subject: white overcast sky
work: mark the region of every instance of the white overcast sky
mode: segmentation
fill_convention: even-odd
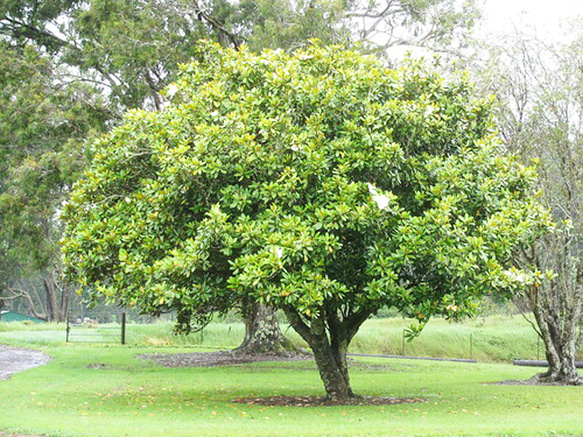
[[[483,7],[484,14],[481,33],[498,35],[512,33],[517,30],[530,34],[536,33],[538,37],[550,37],[554,39],[561,39],[561,34],[564,34],[566,21],[578,17],[583,18],[583,0],[485,0]]]

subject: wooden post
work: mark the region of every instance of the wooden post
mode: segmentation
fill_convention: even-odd
[[[126,344],[126,313],[124,312],[122,312],[121,317],[121,344],[124,345]]]
[[[66,343],[69,343],[70,325],[70,322],[69,317],[67,317],[66,334]]]

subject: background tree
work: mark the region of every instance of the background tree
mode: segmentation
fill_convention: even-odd
[[[306,44],[309,39],[316,38],[325,43],[340,43],[348,45],[356,41],[383,51],[389,46],[404,45],[451,47],[454,41],[461,41],[479,16],[474,0],[388,0],[384,2],[304,1],[299,2],[258,0],[245,0],[235,3],[222,0],[203,2],[187,0],[9,0],[0,2],[0,33],[14,41],[33,43],[46,49],[64,63],[80,70],[79,80],[91,80],[108,95],[113,111],[120,115],[125,109],[143,107],[145,103],[159,109],[161,102],[160,91],[171,79],[179,64],[190,60],[195,54],[194,49],[200,39],[209,39],[235,49],[243,43],[257,51],[267,48],[293,49]]]
[[[522,266],[539,272],[540,278],[529,286],[522,296],[534,317],[533,325],[544,343],[549,367],[548,372],[536,376],[543,381],[580,383],[575,364],[575,356],[581,343],[581,336],[577,332],[583,318],[583,259],[581,254],[583,221],[580,210],[583,197],[582,161],[583,103],[583,73],[580,54],[583,47],[583,35],[576,25],[571,34],[572,42],[556,47],[523,35],[511,36],[499,46],[492,49],[491,67],[482,69],[482,77],[490,91],[495,93],[499,100],[498,120],[502,137],[510,149],[517,152],[526,161],[535,161],[538,166],[540,199],[552,212],[555,222],[555,230],[541,238],[531,247],[523,252],[517,262]],[[554,272],[553,276],[544,272]]]
[[[356,0],[348,3],[344,17],[345,23],[351,27],[356,40],[381,54],[391,47],[399,46],[422,47],[440,51],[454,51],[468,44],[470,31],[480,15],[479,9],[474,0],[397,0],[363,1]]]
[[[457,318],[472,312],[480,296],[515,285],[521,272],[507,269],[513,249],[540,229],[545,216],[527,194],[533,173],[502,153],[494,137],[489,100],[476,100],[463,76],[449,81],[413,62],[396,71],[384,68],[376,59],[333,48],[310,47],[291,56],[277,50],[257,55],[206,46],[201,51],[202,61],[184,66],[171,107],[161,112],[133,111],[123,125],[95,144],[95,158],[87,174],[78,182],[66,210],[67,231],[63,244],[68,275],[82,284],[93,284],[92,295],[136,306],[149,313],[177,310],[180,329],[187,331],[196,318],[250,300],[281,307],[292,326],[311,347],[329,399],[352,398],[346,360],[347,347],[363,322],[384,305],[391,305],[424,324],[434,314]]]
[[[4,299],[25,298],[31,313],[48,320],[64,321],[69,293],[64,291],[57,277],[60,270],[60,252],[57,242],[61,234],[56,214],[85,159],[79,144],[86,139],[93,128],[103,125],[107,112],[101,105],[100,97],[81,84],[65,84],[54,81],[56,74],[48,57],[29,45],[16,46],[0,41],[0,227],[0,245],[2,252],[0,283],[5,294]],[[38,287],[42,288],[41,299],[36,298],[34,290]]]

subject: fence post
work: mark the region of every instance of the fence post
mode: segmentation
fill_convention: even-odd
[[[70,322],[69,317],[67,317],[66,334],[66,343],[69,343],[70,325]]]
[[[126,313],[124,312],[122,312],[121,317],[121,344],[124,345],[126,344]]]

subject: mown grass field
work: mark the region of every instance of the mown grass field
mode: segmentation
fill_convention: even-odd
[[[493,362],[474,364],[395,359],[359,358],[351,370],[353,388],[359,395],[418,397],[428,400],[423,403],[385,406],[333,407],[262,407],[232,403],[237,397],[284,395],[324,395],[314,363],[308,362],[276,362],[209,368],[165,368],[137,358],[137,354],[157,352],[186,352],[198,349],[195,336],[191,344],[162,346],[146,345],[164,342],[164,325],[135,327],[129,339],[132,346],[65,344],[62,330],[45,324],[40,331],[28,326],[19,328],[0,326],[0,342],[38,348],[54,357],[48,365],[14,375],[9,381],[0,381],[0,430],[52,436],[238,436],[437,435],[515,435],[520,436],[583,435],[583,387],[542,387],[495,385],[490,383],[511,379],[527,379],[537,370]],[[480,326],[438,323],[407,348],[417,348],[423,354],[443,349],[444,345],[422,346],[420,340],[427,336],[426,342],[449,343],[451,338],[445,335],[466,337],[466,329],[492,329],[506,344],[513,344],[520,331],[513,321],[490,320]],[[354,348],[367,352],[381,342],[375,336],[385,336],[392,329],[398,332],[403,321],[375,319],[368,323]],[[242,329],[217,323],[205,330],[204,341],[208,346],[239,343]],[[176,343],[179,339],[169,336],[167,342]],[[482,353],[476,341],[475,354]]]

